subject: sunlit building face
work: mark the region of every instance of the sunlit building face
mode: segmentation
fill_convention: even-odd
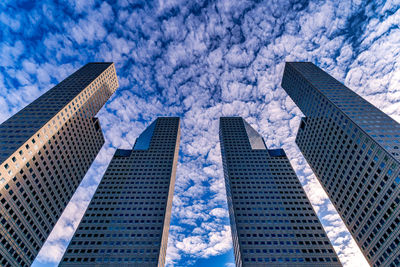
[[[0,125],[0,249],[0,266],[30,266],[69,201],[104,143],[103,135],[96,114],[118,87],[118,83],[114,63],[89,63],[77,71]]]

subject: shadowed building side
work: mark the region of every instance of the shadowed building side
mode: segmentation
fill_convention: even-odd
[[[220,142],[231,227],[236,266],[256,267],[271,266],[341,266],[337,256],[300,183],[283,149],[268,150],[263,139],[249,124],[239,117],[221,117],[220,122]]]
[[[381,111],[313,64],[306,62],[292,62],[286,64],[282,82],[282,86],[306,117],[302,118],[296,139],[297,144],[318,179],[369,263],[374,266],[400,266],[400,183],[400,125]]]
[[[165,266],[165,260],[169,229],[179,147],[180,133],[180,119],[175,117],[163,117],[156,120],[138,137],[132,150],[117,150],[112,159],[62,259],[60,266],[112,266],[119,265],[143,267],[148,266]]]
[[[89,63],[80,69],[0,125],[0,254],[0,266],[28,266],[32,263],[55,224],[104,143],[104,139],[98,119],[94,117],[118,86],[114,63]]]

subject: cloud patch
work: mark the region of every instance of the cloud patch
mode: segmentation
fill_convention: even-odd
[[[327,70],[335,77],[398,121],[400,117],[398,106],[400,99],[400,64],[393,59],[399,58],[399,3],[392,1],[381,3],[371,3],[360,1],[185,1],[181,0],[152,2],[146,1],[59,1],[56,7],[52,1],[29,2],[23,5],[13,1],[0,3],[0,87],[0,122],[5,120],[88,61],[115,61],[121,87],[98,114],[107,142],[35,261],[36,267],[43,263],[56,265],[72,235],[113,153],[116,148],[130,148],[141,131],[158,116],[181,116],[182,136],[167,257],[168,266],[197,266],[198,259],[227,254],[232,255],[225,191],[218,139],[218,117],[223,116],[242,116],[263,135],[269,148],[284,147],[343,264],[347,266],[365,266],[366,262],[294,143],[301,113],[280,86],[285,61],[310,61]]]

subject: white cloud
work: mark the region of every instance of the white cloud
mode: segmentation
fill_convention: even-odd
[[[61,218],[39,258],[44,261],[56,262],[80,219],[95,186],[116,148],[129,148],[146,125],[158,116],[182,116],[181,156],[177,175],[170,237],[167,258],[170,265],[184,261],[192,264],[197,258],[225,253],[231,247],[226,208],[226,199],[218,136],[218,117],[223,116],[243,116],[262,133],[270,148],[284,147],[311,201],[318,213],[345,266],[360,266],[365,263],[354,242],[341,222],[329,200],[294,143],[301,113],[280,87],[285,60],[305,60],[317,63],[351,88],[400,122],[400,64],[393,59],[399,58],[400,33],[398,29],[399,11],[395,0],[375,5],[376,13],[368,12],[372,5],[362,1],[314,1],[309,2],[273,1],[256,3],[252,1],[183,2],[179,1],[160,1],[153,6],[143,2],[130,3],[124,0],[119,1],[112,6],[105,2],[100,4],[89,1],[73,0],[59,3],[79,19],[73,19],[59,7],[44,3],[26,14],[15,16],[18,20],[0,11],[0,20],[7,32],[22,30],[20,25],[32,25],[36,40],[18,35],[4,35],[5,41],[0,44],[0,86],[5,89],[0,92],[0,122],[4,120],[51,87],[54,81],[60,81],[87,61],[112,61],[116,63],[121,88],[98,114],[105,133],[106,143],[96,160],[96,171],[89,172],[79,192],[88,196],[79,203],[73,200],[65,211],[72,218]],[[364,15],[363,21],[353,20]]]
[[[222,208],[216,208],[212,210],[211,210],[210,214],[213,216],[220,217],[220,218],[227,217],[229,216],[227,210]]]
[[[200,235],[185,237],[180,241],[176,242],[176,248],[180,249],[182,252],[200,257],[207,258],[216,255],[221,254],[229,250],[232,246],[230,239],[231,237],[230,228],[225,225],[225,229],[220,232],[209,232],[208,236]]]

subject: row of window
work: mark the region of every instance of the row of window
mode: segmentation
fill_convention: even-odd
[[[157,261],[157,258],[136,258],[138,257],[130,258],[124,258],[104,257],[95,258],[93,257],[88,258],[76,257],[67,257],[62,261],[67,262],[91,262],[118,263],[154,263],[154,265]]]

